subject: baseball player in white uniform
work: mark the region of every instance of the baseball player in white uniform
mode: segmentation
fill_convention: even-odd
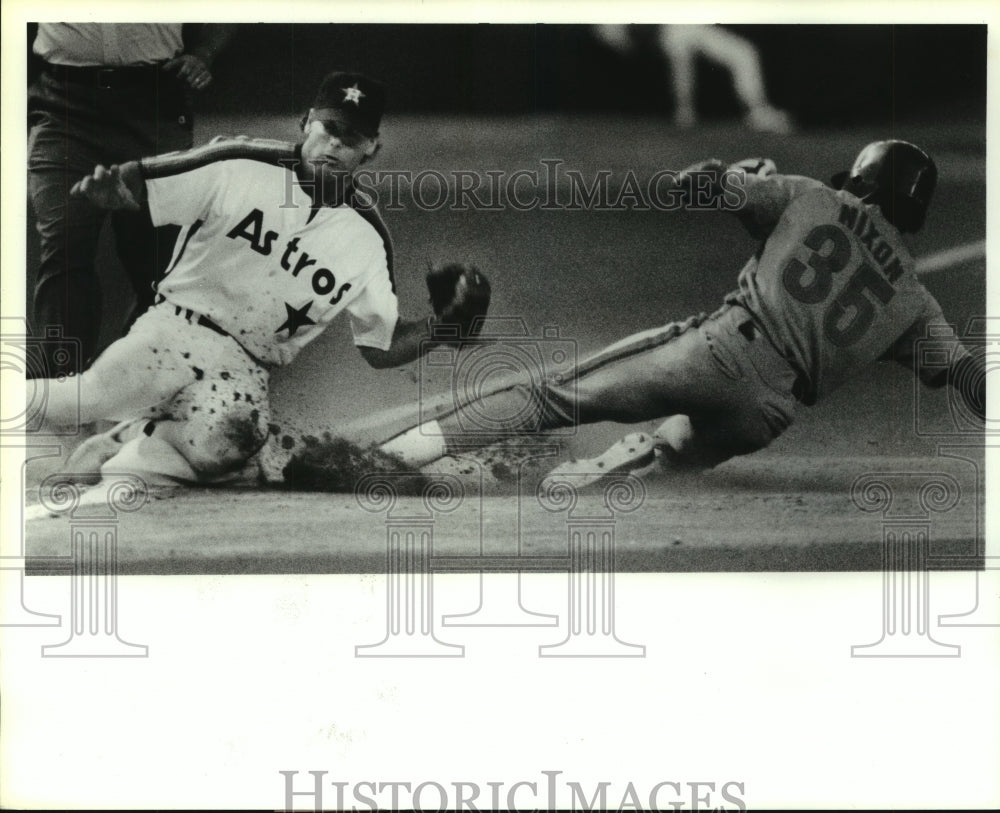
[[[718,311],[630,336],[563,373],[538,383],[520,384],[492,393],[391,439],[381,447],[419,467],[458,450],[492,443],[511,433],[542,431],[596,421],[636,422],[668,418],[654,435],[632,434],[597,459],[568,462],[552,473],[573,473],[584,483],[617,471],[636,470],[658,458],[666,465],[706,468],[765,447],[791,424],[797,406],[814,404],[866,364],[888,357],[908,366],[930,387],[950,385],[958,390],[973,415],[985,416],[985,378],[982,359],[951,338],[947,365],[923,366],[913,349],[930,325],[945,323],[940,306],[916,278],[914,262],[900,234],[920,230],[936,183],[936,166],[925,152],[904,141],[879,141],[861,150],[851,171],[836,178],[832,188],[808,177],[778,174],[772,161],[751,161],[732,167],[711,159],[680,174],[680,189],[703,206],[723,198],[761,244],[739,274],[738,287]],[[505,434],[469,431],[485,416],[498,416],[489,426],[505,425]]]
[[[271,368],[288,364],[339,315],[346,311],[358,350],[373,367],[386,368],[412,361],[428,348],[436,323],[458,324],[465,332],[488,308],[489,284],[477,270],[460,266],[432,270],[427,283],[438,289],[444,277],[450,293],[427,320],[400,320],[392,273],[392,248],[389,233],[373,205],[351,183],[356,169],[376,154],[385,94],[382,84],[358,73],[337,72],[325,77],[304,124],[304,140],[298,144],[246,139],[221,140],[196,149],[95,170],[72,190],[109,209],[148,207],[155,225],[174,223],[183,226],[169,267],[158,287],[156,304],[138,319],[127,336],[110,346],[77,381],[50,381],[46,418],[52,424],[112,419],[123,423],[82,445],[67,464],[67,471],[78,474],[97,469],[138,474],[152,483],[212,481],[239,468],[265,444],[269,424],[268,379]]]

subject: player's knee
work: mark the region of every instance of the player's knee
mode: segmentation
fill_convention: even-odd
[[[119,407],[124,400],[121,382],[129,380],[136,372],[121,360],[114,359],[113,355],[106,352],[87,370],[79,376],[78,391],[81,415],[87,416],[91,419],[117,419],[121,417]]]
[[[532,405],[537,417],[538,429],[543,430],[557,429],[578,424],[580,420],[580,409],[575,381],[568,384],[557,378],[545,380],[531,388]]]
[[[446,434],[482,438],[499,438],[511,434],[528,433],[542,428],[545,385],[519,383],[471,400],[455,412],[440,419],[440,423]]]
[[[267,421],[257,409],[229,413],[210,426],[185,433],[180,444],[182,452],[199,475],[208,477],[221,475],[236,470],[261,449],[267,438]]]
[[[498,420],[508,432],[519,433],[546,431],[576,424],[577,418],[575,387],[562,384],[558,379],[543,379],[529,384],[519,384],[511,388],[499,405]]]

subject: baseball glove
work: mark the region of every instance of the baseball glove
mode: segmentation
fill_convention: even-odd
[[[444,332],[437,328],[457,328],[457,338],[472,338],[478,335],[482,327],[483,318],[487,314],[491,296],[491,286],[486,277],[473,266],[461,263],[433,264],[427,272],[426,281],[434,314],[433,324],[436,334],[440,335]]]

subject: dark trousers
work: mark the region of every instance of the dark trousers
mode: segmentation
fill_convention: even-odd
[[[33,331],[40,337],[57,328],[67,340],[64,344],[48,340],[43,344],[46,369],[30,372],[45,376],[86,368],[100,350],[98,343],[104,319],[125,326],[153,302],[152,285],[168,264],[178,228],[153,229],[148,211],[108,213],[84,199],[69,197],[69,189],[98,165],[119,164],[148,155],[192,147],[192,119],[186,91],[176,79],[155,66],[104,70],[48,66],[28,92],[28,189],[41,243],[41,257],[33,299]],[[95,258],[101,229],[109,218],[114,231],[115,247],[135,297],[133,313],[104,314]]]

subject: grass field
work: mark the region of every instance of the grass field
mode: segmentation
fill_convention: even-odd
[[[619,523],[620,568],[628,570],[878,570],[881,566],[879,517],[863,513],[851,502],[851,484],[864,473],[944,471],[954,476],[963,496],[952,512],[935,518],[931,533],[941,566],[983,566],[977,540],[983,505],[982,449],[966,452],[971,462],[937,457],[939,442],[981,443],[981,435],[921,436],[915,427],[947,421],[947,392],[916,392],[911,377],[901,368],[883,365],[867,370],[816,408],[802,408],[794,425],[768,449],[700,477],[651,479],[645,504]],[[405,208],[385,212],[395,241],[397,286],[405,315],[424,312],[423,270],[429,260],[454,259],[477,263],[494,280],[493,314],[523,319],[534,337],[553,325],[581,356],[636,331],[716,307],[735,284],[738,271],[755,246],[734,220],[723,214],[650,211],[573,211],[565,207],[524,211],[421,211],[404,197]],[[937,158],[941,179],[926,230],[911,242],[917,258],[984,239],[985,232],[985,133],[980,125],[915,124],[890,134],[858,128],[773,137],[723,125],[682,132],[651,118],[623,123],[612,118],[493,120],[392,117],[384,122],[384,146],[375,168],[388,170],[545,171],[544,160],[592,179],[600,169],[612,171],[612,187],[631,170],[642,183],[660,169],[678,169],[702,157],[771,156],[782,171],[824,178],[849,164],[858,148],[874,138],[893,136],[918,142]],[[151,504],[122,520],[120,561],[124,572],[378,572],[384,568],[384,520],[359,511],[352,496],[243,489],[195,489]],[[420,392],[442,392],[448,383],[447,371],[419,380],[414,369],[372,372],[353,349],[345,325],[336,325],[273,379],[274,422],[314,430],[345,430],[358,440],[371,440],[372,412],[416,403]],[[560,533],[517,509],[522,502],[512,490],[476,499],[440,525],[438,540],[446,545],[484,544],[482,516],[490,518],[489,544],[558,544]],[[927,278],[926,284],[960,332],[971,317],[985,313],[985,262],[974,258]],[[196,140],[201,143],[217,133],[295,138],[293,120],[212,120],[200,120]],[[65,556],[67,518],[30,520],[26,536],[29,556]],[[608,424],[583,428],[567,442],[564,454],[593,454],[622,434],[622,427]],[[121,308],[124,299],[113,281],[114,261],[105,250],[103,263],[109,302]],[[29,482],[38,482],[47,462],[29,469]],[[564,174],[547,192],[566,194]],[[33,241],[29,240],[28,269],[34,267]]]

